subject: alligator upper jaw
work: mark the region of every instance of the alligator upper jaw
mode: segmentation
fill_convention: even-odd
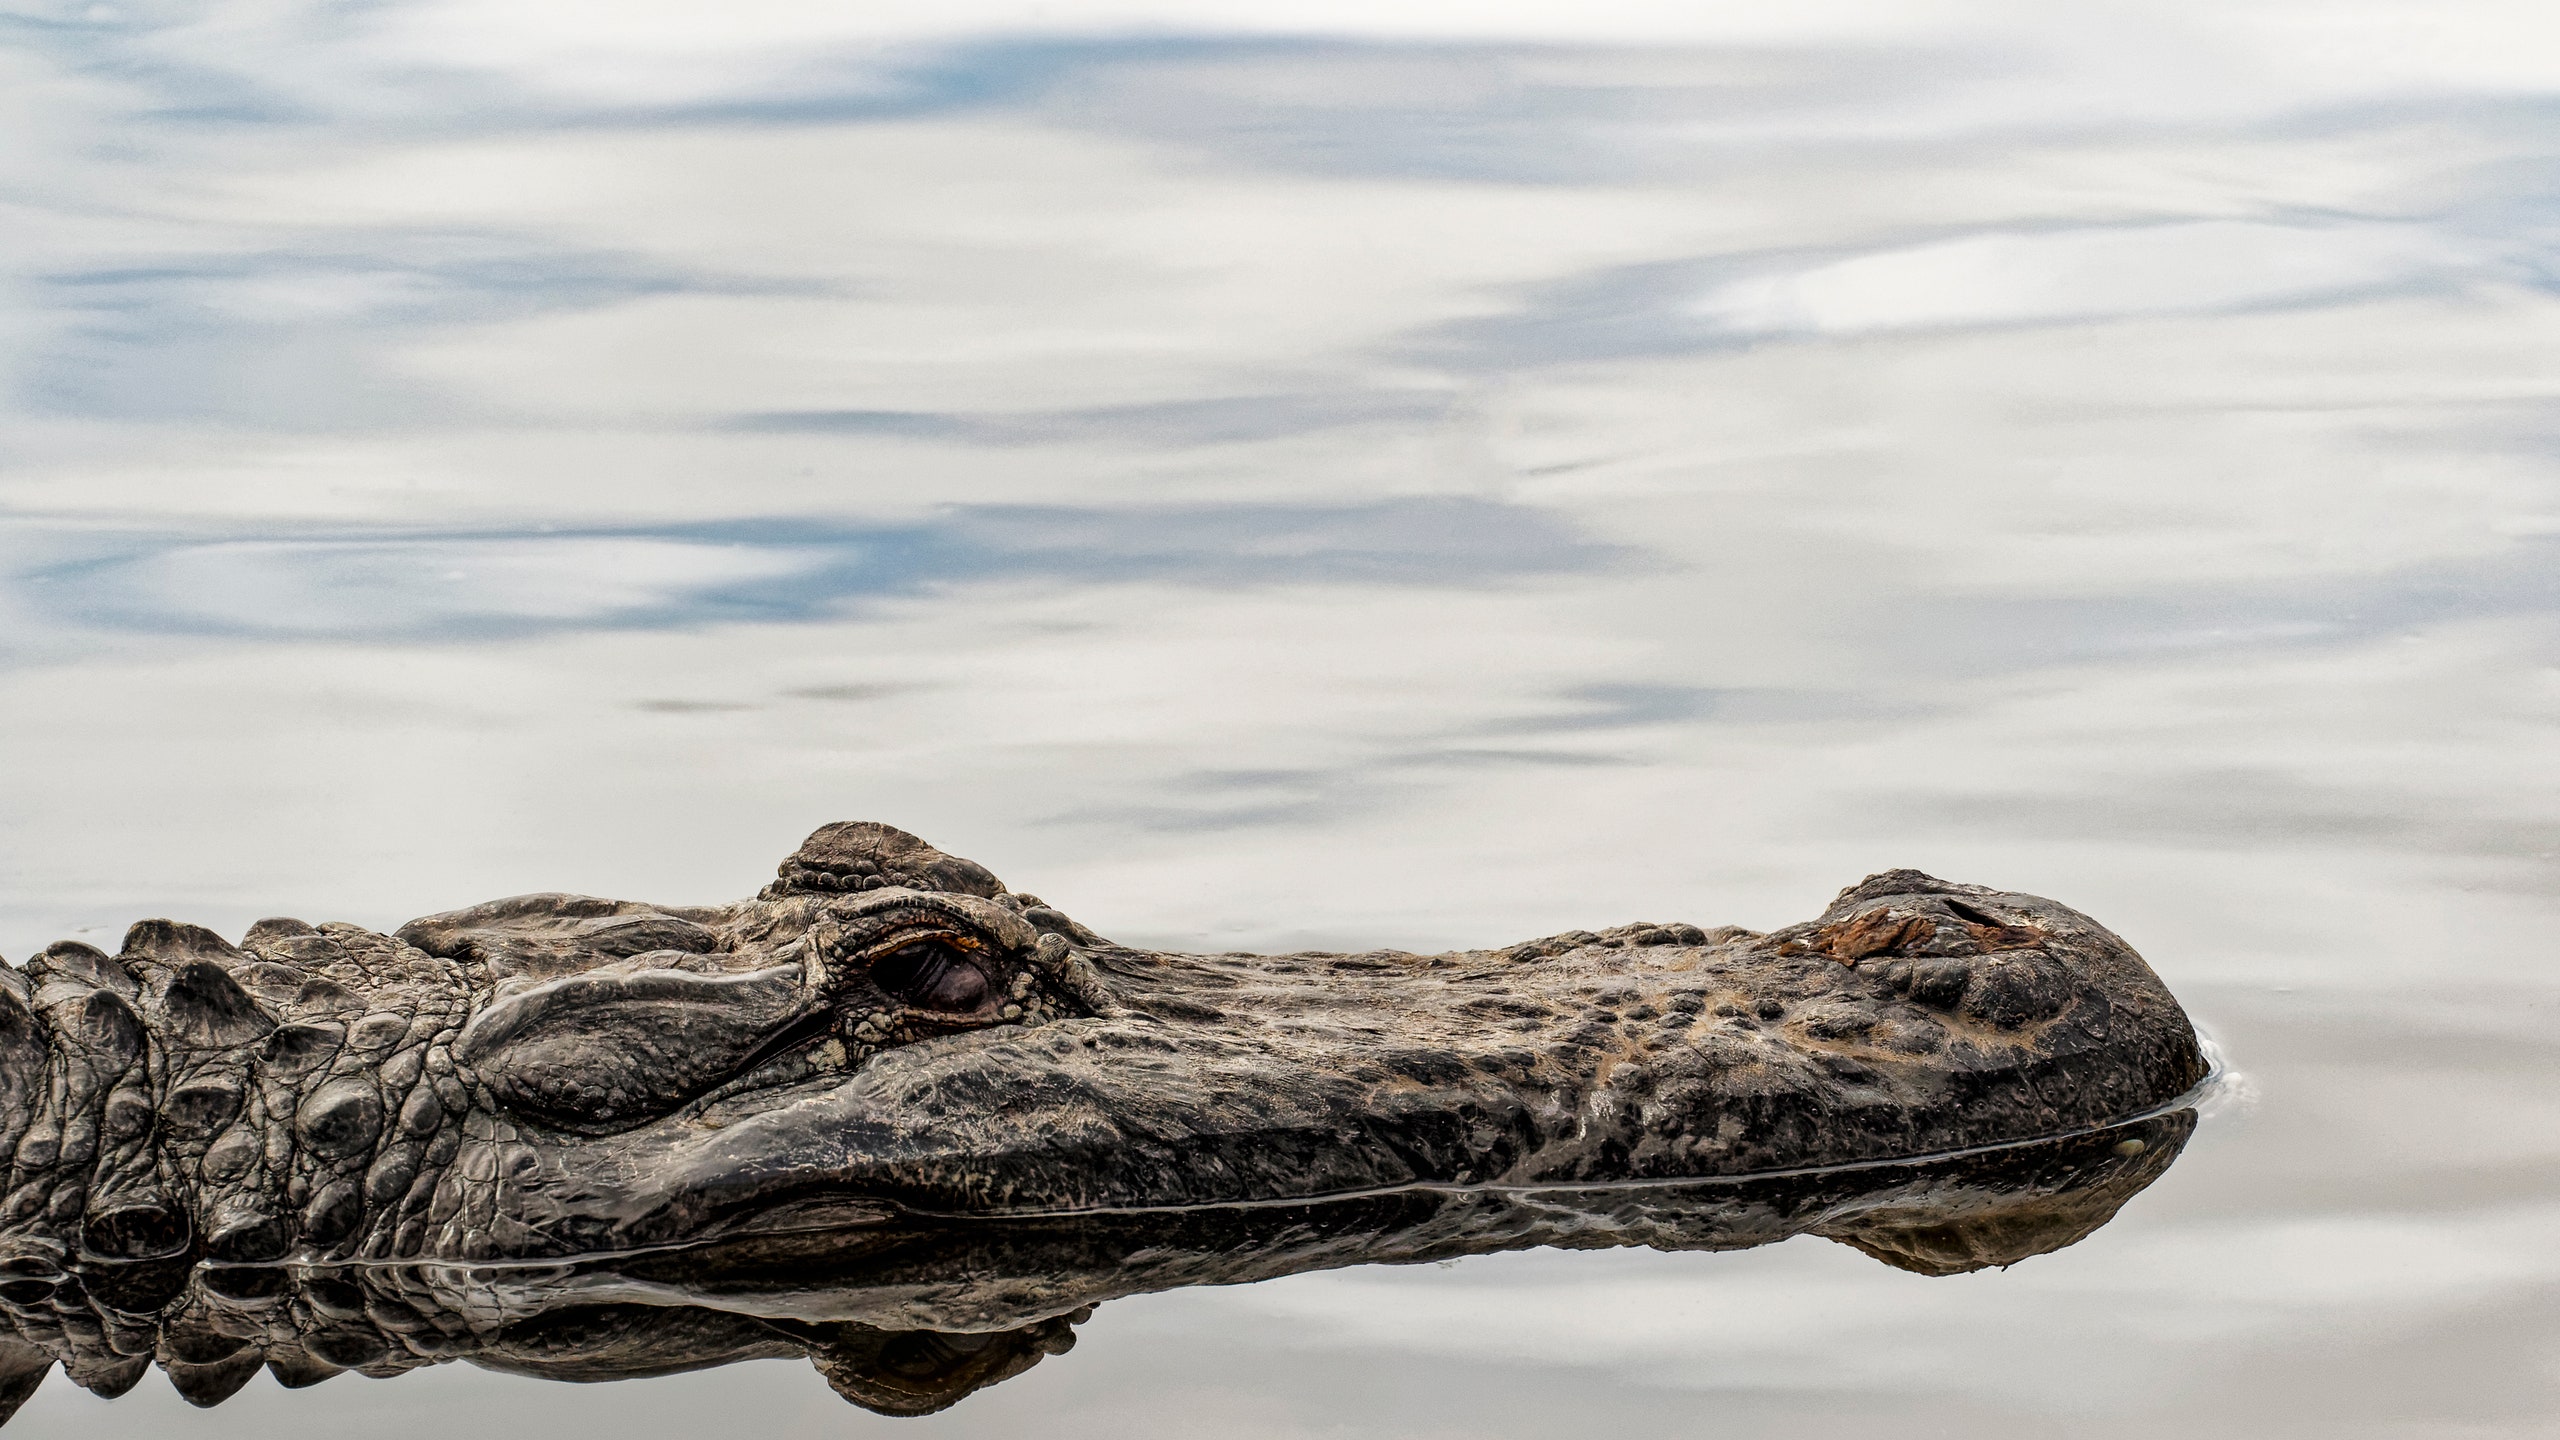
[[[557,1154],[527,1216],[564,1251],[628,1249],[859,1221],[897,1211],[977,1217],[1289,1201],[1423,1184],[1604,1183],[1869,1163],[2075,1132],[2150,1110],[2188,1090],[2203,1074],[2185,1017],[2123,943],[2068,910],[2022,897],[1974,897],[2035,922],[2043,951],[2008,948],[1929,963],[1979,970],[1990,1018],[1928,1008],[1885,950],[1841,960],[1821,938],[1871,910],[1920,910],[1926,897],[1854,894],[1820,923],[1710,944],[1580,945],[1523,960],[1536,947],[1438,956],[1191,956],[1113,949],[1093,954],[1121,1004],[1118,1013],[951,1035],[882,1051],[849,1075],[813,1077]],[[2014,974],[2034,954],[2072,979],[2057,1007],[2018,1019]],[[1910,1044],[1916,1023],[1944,1031],[1928,1048]]]
[[[2080,1129],[2159,1106],[2203,1076],[2192,1027],[2147,966],[2103,927],[2056,903],[1892,870],[1850,887],[1816,920],[1767,934],[1647,924],[1446,955],[1187,956],[1114,947],[979,868],[887,827],[851,823],[813,834],[757,901],[682,913],[570,896],[527,896],[414,922],[401,937],[499,987],[577,973],[622,1014],[593,1026],[517,1027],[553,1049],[477,1054],[479,1074],[510,1086],[487,1123],[533,1122],[484,1144],[465,1179],[502,1182],[432,1240],[374,1237],[400,1249],[553,1254],[681,1243],[896,1208],[975,1216],[1276,1201],[1412,1185],[1577,1182],[1752,1173],[1934,1154]],[[736,1014],[703,1018],[715,1041],[617,1101],[613,1090],[661,1029],[679,1049],[690,1021],[659,1027],[647,1009],[664,997],[611,988],[651,957],[740,986]],[[892,915],[911,908],[969,928],[1002,987],[930,995],[885,979]]]

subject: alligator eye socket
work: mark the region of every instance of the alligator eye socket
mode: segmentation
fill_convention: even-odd
[[[989,983],[984,971],[945,942],[926,940],[906,945],[878,959],[869,970],[872,981],[884,993],[921,1008],[957,1012],[977,1009],[988,993]]]

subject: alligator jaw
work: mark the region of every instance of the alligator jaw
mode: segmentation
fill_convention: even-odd
[[[839,1222],[897,1211],[955,1216],[1033,1215],[1291,1201],[1417,1186],[1534,1186],[1737,1175],[1945,1154],[2083,1130],[2150,1111],[2192,1088],[2205,1072],[2185,1017],[2133,952],[2100,926],[2052,902],[1894,872],[1851,889],[1818,920],[1770,934],[1642,925],[1485,952],[1248,957],[1171,954],[1108,946],[1072,951],[1112,998],[1114,1014],[1067,1015],[878,1050],[852,1073],[734,1095],[680,1120],[618,1137],[620,1186],[597,1186],[574,1150],[556,1155],[560,1222],[584,1244],[621,1249]]]

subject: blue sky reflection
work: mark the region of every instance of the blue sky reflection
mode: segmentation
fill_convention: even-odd
[[[869,527],[822,519],[769,518],[675,527],[389,535],[79,537],[87,558],[39,567],[14,577],[26,598],[67,622],[157,633],[446,640],[567,628],[645,628],[745,622],[783,623],[833,617],[855,602],[992,579],[1086,585],[1161,582],[1213,586],[1342,583],[1465,587],[1604,567],[1632,553],[1577,535],[1569,524],[1538,510],[1455,499],[1337,507],[1242,506],[1099,510],[998,507],[959,510],[923,525]]]

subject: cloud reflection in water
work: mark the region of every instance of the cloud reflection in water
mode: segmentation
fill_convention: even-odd
[[[924,525],[865,527],[835,521],[778,519],[619,531],[142,541],[124,553],[23,576],[55,613],[97,626],[183,633],[436,639],[574,627],[646,627],[806,620],[839,614],[851,602],[994,578],[1088,584],[1163,581],[1211,585],[1362,583],[1463,587],[1605,567],[1629,552],[1578,536],[1568,524],[1535,509],[1461,500],[1419,500],[1347,507],[1234,506],[1108,510],[1013,507],[966,508]]]

